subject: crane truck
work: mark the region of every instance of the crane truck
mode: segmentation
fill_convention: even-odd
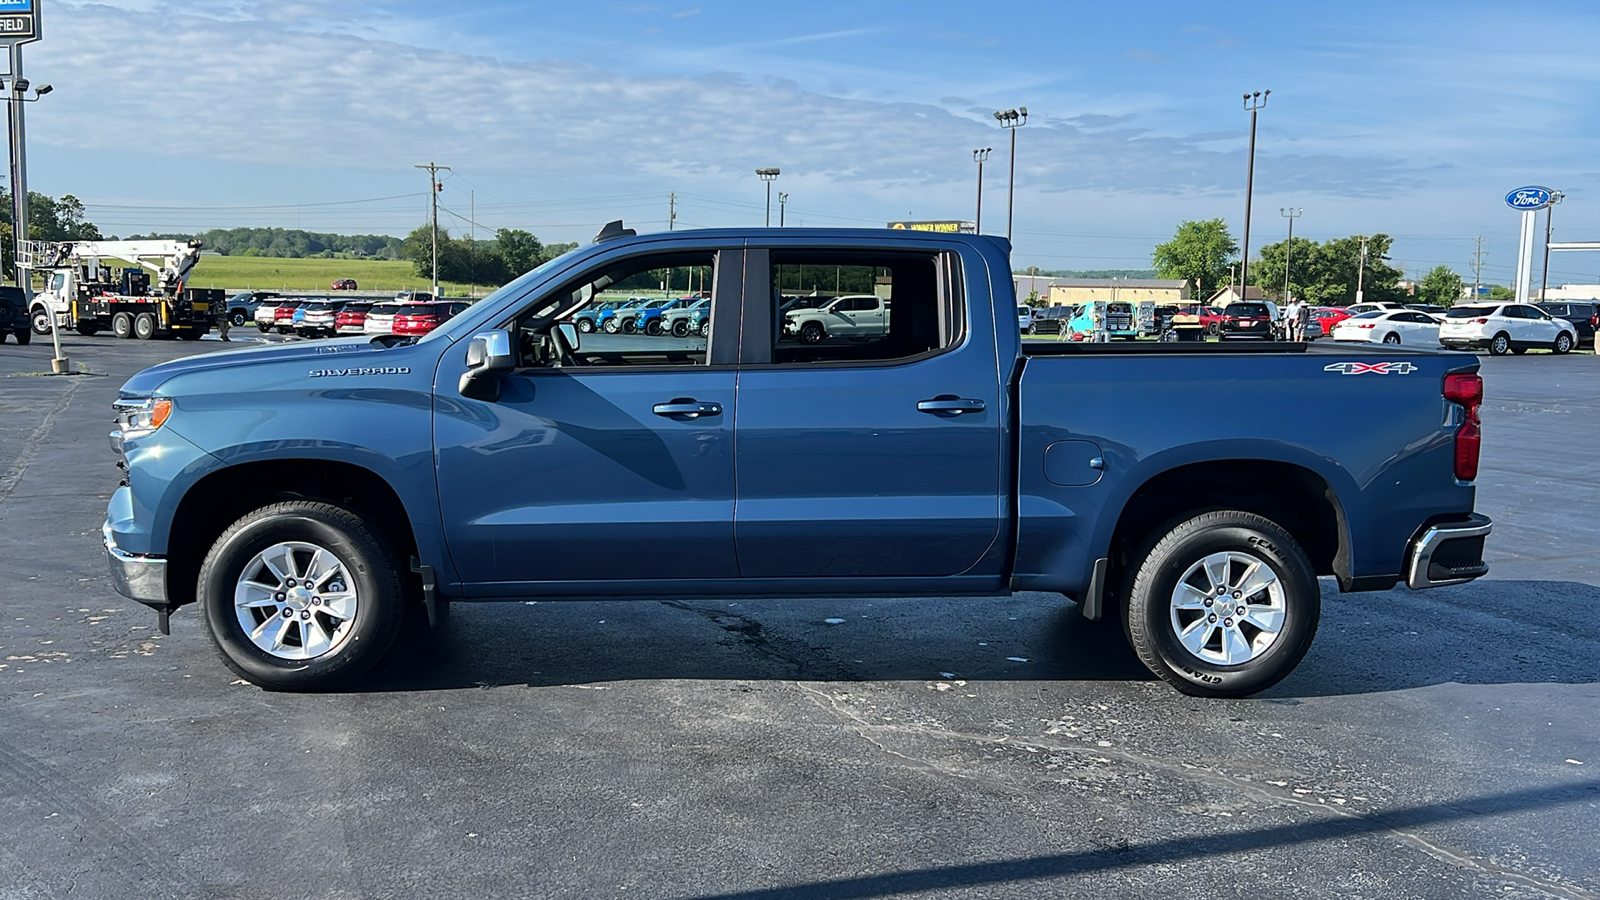
[[[187,288],[185,282],[200,256],[201,241],[115,241],[21,242],[18,253],[18,267],[44,273],[45,289],[35,297],[28,312],[34,332],[47,335],[52,327],[71,328],[88,337],[106,329],[121,338],[135,337],[144,340],[167,335],[197,341],[210,329],[214,305],[224,302],[223,290]],[[112,261],[135,264],[113,272]]]

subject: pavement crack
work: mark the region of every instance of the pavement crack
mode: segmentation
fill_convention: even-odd
[[[4,503],[16,487],[34,458],[49,436],[57,420],[70,404],[84,380],[73,380],[44,418],[24,441],[21,450],[11,466],[4,474],[0,474],[0,503]]]

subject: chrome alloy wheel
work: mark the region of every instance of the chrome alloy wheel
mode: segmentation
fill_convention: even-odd
[[[339,648],[350,636],[360,602],[344,562],[329,550],[311,543],[293,541],[274,544],[252,557],[241,570],[234,592],[234,605],[239,624],[254,646],[277,658],[289,660],[310,660]]]
[[[1210,554],[1192,564],[1179,579],[1170,598],[1170,623],[1180,643],[1198,659],[1214,665],[1239,665],[1257,659],[1271,647],[1285,626],[1285,590],[1276,573],[1265,561],[1250,554],[1230,551]]]

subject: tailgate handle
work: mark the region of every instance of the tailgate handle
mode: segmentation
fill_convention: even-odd
[[[696,401],[691,398],[676,398],[669,402],[655,404],[652,409],[654,414],[665,417],[690,420],[696,419],[702,416],[712,416],[721,415],[722,411],[721,405],[717,403]]]
[[[935,398],[918,402],[917,407],[919,411],[945,416],[958,416],[965,413],[980,412],[986,409],[986,403],[980,399],[959,398],[949,395],[942,395]]]

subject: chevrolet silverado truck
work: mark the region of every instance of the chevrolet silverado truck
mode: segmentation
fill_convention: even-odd
[[[407,616],[438,624],[454,602],[502,600],[994,596],[1025,590],[1067,594],[1089,619],[1119,622],[1144,664],[1183,693],[1246,696],[1284,679],[1305,655],[1318,627],[1323,575],[1344,592],[1455,585],[1481,576],[1489,521],[1474,511],[1482,385],[1475,356],[1408,348],[1182,342],[1022,343],[1006,242],[998,237],[880,230],[741,229],[637,234],[612,222],[593,243],[543,264],[419,339],[388,335],[218,352],[164,363],[135,375],[120,390],[111,442],[126,476],[110,502],[103,536],[116,589],[154,608],[165,631],[171,611],[193,603],[224,664],[246,680],[276,690],[312,690],[349,683],[387,654]],[[569,320],[646,272],[693,266],[713,275],[706,336],[664,343],[576,329]],[[787,341],[780,286],[880,300],[886,319],[876,332]],[[1362,428],[1318,412],[1335,405],[1366,410]],[[616,546],[650,546],[649,554],[616,554]]]

